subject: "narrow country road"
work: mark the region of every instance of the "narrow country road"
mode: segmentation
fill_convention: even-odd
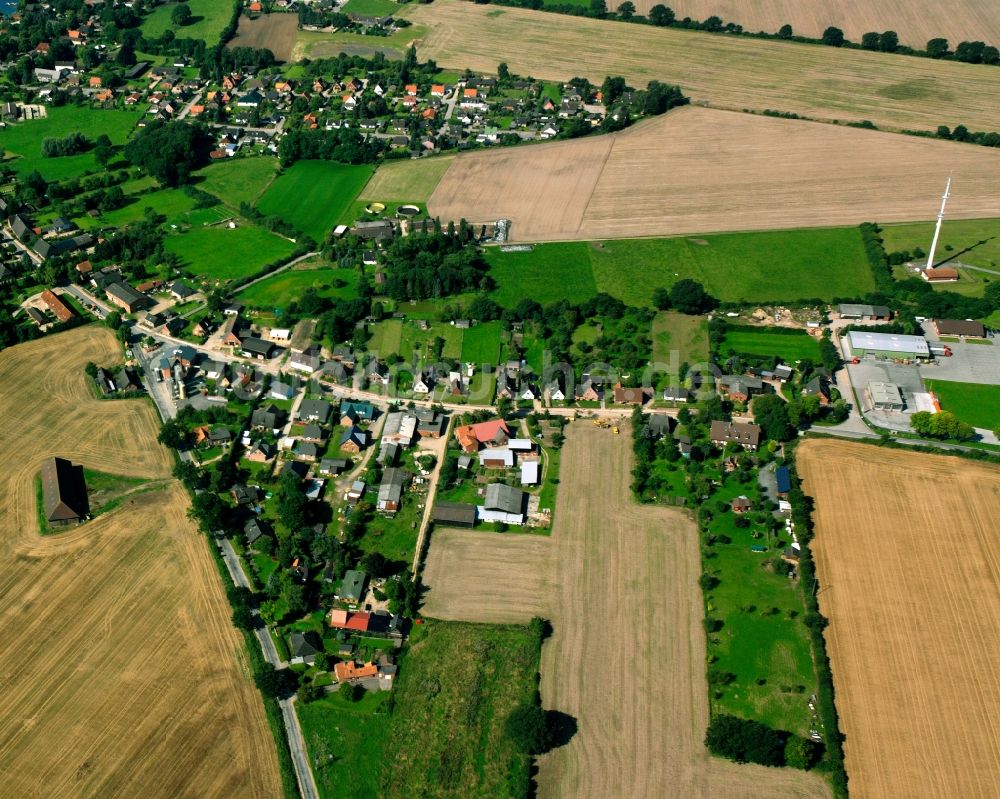
[[[453,430],[456,416],[452,414],[449,418],[449,422],[444,435],[436,441],[424,442],[422,449],[430,449],[436,453],[437,462],[429,477],[429,485],[423,514],[419,530],[412,567],[415,578],[418,573],[421,555],[430,521],[440,476],[447,453],[447,444]]]
[[[307,259],[318,255],[319,251],[313,251],[298,257],[277,269],[248,282],[239,287],[233,292],[233,296],[238,296],[238,294],[257,283],[270,278],[293,267],[299,263]]]
[[[317,788],[310,764],[300,724],[294,708],[295,697],[279,700],[294,769],[302,799],[319,799]],[[135,347],[137,358],[143,369],[143,378],[148,391],[164,422],[176,415],[176,408],[170,401],[164,402],[156,390],[164,385],[155,381],[149,371],[149,360],[143,360],[140,347]],[[223,537],[216,540],[234,585],[250,588],[250,583],[239,559],[229,540]],[[265,659],[277,669],[286,668],[288,663],[281,660],[268,629],[264,627],[256,629],[255,633]],[[190,460],[190,453],[184,452],[180,453],[181,460]]]

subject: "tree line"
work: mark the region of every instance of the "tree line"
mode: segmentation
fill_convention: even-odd
[[[818,38],[795,34],[792,24],[785,23],[775,32],[745,30],[741,24],[725,21],[715,14],[699,21],[690,17],[679,18],[674,10],[665,4],[656,4],[650,10],[648,16],[639,15],[633,2],[626,0],[612,9],[605,0],[590,0],[589,5],[545,0],[474,0],[478,4],[492,4],[533,9],[556,13],[663,27],[669,27],[766,39],[786,40],[842,48],[862,49],[937,59],[953,60],[967,63],[995,65],[1000,64],[1000,48],[982,41],[962,41],[953,50],[946,38],[935,37],[927,41],[923,50],[899,43],[899,35],[893,30],[865,32],[858,43],[850,41],[839,27],[828,26]]]

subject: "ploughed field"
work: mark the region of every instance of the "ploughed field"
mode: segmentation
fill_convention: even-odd
[[[554,632],[542,650],[541,687],[543,706],[575,717],[579,729],[568,744],[539,759],[539,797],[599,798],[632,796],[737,797],[818,797],[830,794],[819,776],[791,770],[738,765],[710,758],[703,744],[708,715],[702,597],[697,582],[700,566],[696,528],[680,510],[633,504],[628,484],[632,460],[628,425],[619,437],[586,423],[569,425],[562,455],[555,520],[551,538],[458,530],[435,531],[424,577],[429,590],[424,611],[427,616],[483,622],[523,622],[538,614],[551,620]]]
[[[276,797],[281,791],[273,738],[266,723],[260,697],[250,680],[241,639],[230,623],[230,610],[205,540],[186,517],[189,499],[171,475],[171,458],[156,440],[158,422],[152,404],[138,400],[102,401],[94,398],[84,373],[85,362],[112,363],[121,357],[120,347],[106,328],[89,326],[6,349],[0,355],[0,400],[8,410],[7,423],[0,428],[0,448],[9,458],[0,483],[0,621],[0,665],[4,698],[0,706],[0,795],[11,797]],[[154,488],[123,498],[119,507],[79,527],[40,537],[35,481],[42,461],[54,454],[103,472],[158,480]]]
[[[1000,172],[1000,150],[852,128],[686,106],[617,134],[472,153],[456,157],[428,201],[430,215],[479,222],[505,217],[512,220],[511,239],[521,241],[592,239],[857,224],[869,220],[892,222],[933,218],[947,174],[953,173],[953,196],[948,209],[950,218],[1000,216],[1000,201],[994,189]]]
[[[500,62],[506,62],[512,73],[561,82],[580,75],[599,85],[607,75],[620,75],[639,89],[653,79],[678,85],[695,101],[732,109],[777,110],[815,118],[848,121],[870,120],[880,127],[934,130],[939,125],[965,124],[970,130],[1000,131],[1000,85],[993,67],[779,41],[762,40],[583,18],[523,9],[479,5],[461,0],[436,0],[431,5],[408,6],[402,13],[427,31],[416,45],[421,60],[432,59],[445,68],[494,72]],[[951,6],[941,5],[941,13],[951,13]],[[985,31],[974,38],[987,40]]]
[[[819,609],[831,622],[825,633],[833,674],[851,796],[871,798],[919,797],[995,797],[1000,771],[1000,737],[996,725],[1000,704],[996,688],[996,664],[1000,656],[1000,540],[997,536],[997,511],[1000,506],[1000,467],[960,459],[831,440],[809,440],[799,447],[798,462],[805,489],[816,501],[813,549],[820,582]]]

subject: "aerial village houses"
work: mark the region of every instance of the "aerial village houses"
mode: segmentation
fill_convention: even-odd
[[[752,451],[758,448],[761,438],[761,428],[757,425],[752,423],[735,421],[727,422],[715,420],[711,422],[710,433],[710,438],[713,443],[719,446],[724,446],[729,443],[733,443],[741,445],[745,448]]]

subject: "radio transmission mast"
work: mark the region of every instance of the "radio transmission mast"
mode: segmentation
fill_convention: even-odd
[[[927,262],[925,269],[929,270],[933,269],[935,252],[945,212],[946,204],[950,196],[951,175],[947,180],[946,187],[942,199],[942,203],[937,218],[936,225]]]

